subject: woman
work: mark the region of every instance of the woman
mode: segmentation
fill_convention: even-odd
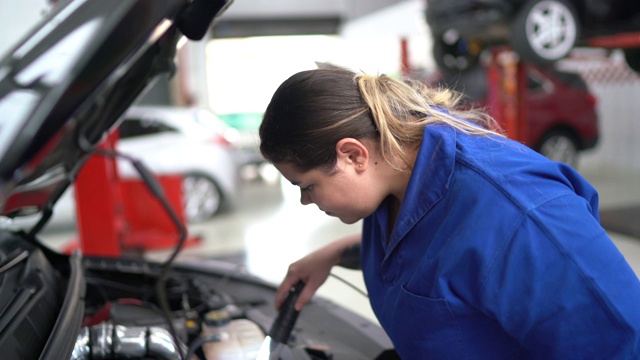
[[[276,296],[277,307],[295,283],[302,280],[306,285],[296,305],[300,310],[327,278],[332,266],[351,261],[354,250],[358,253],[372,308],[403,359],[629,359],[640,358],[640,281],[599,224],[597,191],[569,166],[551,161],[522,145],[498,134],[494,120],[480,111],[457,109],[459,96],[447,90],[428,88],[416,82],[402,82],[386,76],[371,76],[337,68],[323,68],[294,74],[277,89],[266,111],[260,129],[261,153],[291,182],[301,188],[301,204],[315,203],[321,210],[349,224],[364,219],[362,235],[340,239],[292,264]]]

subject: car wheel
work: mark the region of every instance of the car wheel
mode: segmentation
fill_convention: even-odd
[[[466,40],[460,37],[453,29],[434,37],[433,52],[434,59],[438,67],[442,70],[456,72],[465,71],[476,66],[479,61],[479,55],[471,50]]]
[[[537,151],[544,156],[552,160],[565,163],[575,168],[577,166],[578,158],[578,144],[574,137],[570,133],[563,131],[554,131],[545,136],[537,148]]]
[[[185,218],[187,222],[192,223],[203,221],[212,218],[221,208],[223,197],[221,190],[213,180],[206,176],[198,174],[187,174],[183,180],[183,188],[184,210]]]
[[[629,49],[624,49],[624,54],[627,65],[633,70],[637,72],[640,72],[640,48],[627,48]]]
[[[573,6],[567,0],[530,0],[522,7],[512,24],[512,31],[510,39],[511,46],[525,61],[541,65],[547,65],[565,57],[571,52],[579,36],[580,24]]]

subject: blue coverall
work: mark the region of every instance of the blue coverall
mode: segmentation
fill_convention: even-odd
[[[447,125],[428,125],[425,130],[418,157],[394,227],[390,229],[386,202],[373,214],[364,220],[361,256],[364,276],[373,310],[403,359],[640,359],[640,281],[599,223],[597,191],[572,168],[549,160],[517,142],[501,138],[465,134]]]

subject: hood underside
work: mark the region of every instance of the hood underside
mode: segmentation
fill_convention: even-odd
[[[75,0],[60,2],[23,41],[12,49],[0,63],[0,214],[9,217],[39,213],[49,214],[54,203],[71,183],[84,163],[110,131],[115,128],[121,115],[158,76],[171,76],[174,70],[174,60],[177,41],[185,34],[191,38],[202,37],[215,17],[228,6],[229,1],[189,0]]]

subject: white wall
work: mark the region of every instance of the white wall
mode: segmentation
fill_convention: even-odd
[[[214,39],[207,46],[207,79],[209,83],[210,104],[217,113],[250,112],[263,112],[277,87],[288,77],[299,71],[316,68],[315,62],[327,62],[354,70],[374,74],[384,73],[390,75],[399,74],[402,68],[401,39],[407,40],[409,62],[412,69],[426,69],[433,70],[435,66],[431,56],[431,36],[424,20],[424,0],[405,0],[342,24],[339,35],[291,36],[272,37],[260,36],[245,38]]]
[[[634,72],[625,64],[621,51],[616,51],[609,56],[600,58],[596,57],[571,60],[561,63],[562,68],[577,70],[583,77],[598,100],[597,106],[600,123],[600,142],[594,150],[584,153],[580,163],[580,167],[601,168],[605,169],[612,166],[640,172],[640,74]]]

